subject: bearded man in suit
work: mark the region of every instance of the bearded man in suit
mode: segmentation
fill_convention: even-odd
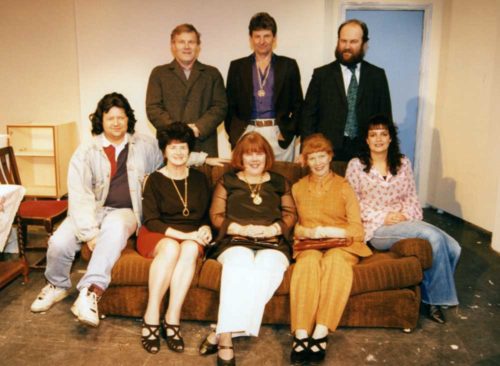
[[[390,96],[387,78],[383,69],[363,60],[368,46],[368,26],[363,22],[352,18],[341,24],[338,30],[338,39],[335,54],[337,60],[314,70],[312,78],[307,91],[303,109],[300,129],[302,139],[314,133],[323,133],[332,143],[334,147],[334,160],[348,161],[357,154],[359,131],[362,125],[368,121],[369,117],[375,114],[384,114],[392,117]]]

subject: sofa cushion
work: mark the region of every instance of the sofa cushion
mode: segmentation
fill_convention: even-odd
[[[386,252],[384,253],[377,253],[363,260],[354,267],[354,277],[351,295],[375,291],[405,288],[419,283],[422,279],[422,274],[421,265],[416,257],[407,257],[401,258],[395,253]],[[209,259],[203,265],[200,272],[198,282],[199,287],[215,291],[219,291],[220,285],[222,265],[215,260]],[[289,293],[291,276],[293,269],[293,264],[285,272],[284,279],[276,293],[278,295],[285,295]]]
[[[113,268],[111,276],[113,285],[123,286],[121,285],[135,286],[139,285],[141,286],[145,285],[147,286],[149,274],[149,268],[152,260],[142,256],[134,249],[127,247],[122,252],[121,256]]]

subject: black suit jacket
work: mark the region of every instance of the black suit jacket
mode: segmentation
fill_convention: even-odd
[[[315,69],[307,91],[302,111],[301,126],[300,125],[302,139],[315,132],[323,133],[333,144],[334,148],[342,148],[348,107],[345,89],[340,64],[337,60],[331,63]],[[375,114],[382,113],[392,117],[391,104],[388,83],[384,70],[363,60],[361,65],[356,106],[356,114],[359,128],[368,121],[369,117]]]
[[[300,80],[300,74],[298,66],[295,60],[290,58],[273,54],[274,79],[273,100],[276,113],[276,122],[285,141],[278,141],[281,147],[286,148],[290,143],[295,135],[299,134],[298,127],[300,115],[300,109],[303,101],[303,97]],[[228,112],[225,121],[225,129],[229,136],[229,140],[233,148],[249,123],[251,118],[253,95],[253,88],[252,69],[254,65],[254,54],[231,62],[228,73],[226,90],[228,102]]]

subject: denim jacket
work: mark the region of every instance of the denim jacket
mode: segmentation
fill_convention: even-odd
[[[91,142],[80,145],[71,158],[68,173],[68,200],[69,204],[68,215],[77,229],[76,236],[81,241],[88,241],[97,236],[99,231],[104,204],[108,194],[110,183],[111,165],[102,147],[102,136],[98,135],[93,137]],[[163,163],[163,157],[154,138],[146,135],[136,133],[128,136],[129,148],[127,162],[127,170],[130,193],[133,209],[139,228],[142,221],[142,185],[145,177],[160,167]]]

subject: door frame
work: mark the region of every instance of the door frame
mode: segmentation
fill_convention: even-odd
[[[325,62],[332,59],[332,44],[336,44],[338,26],[346,19],[346,10],[417,10],[424,11],[422,48],[421,53],[419,83],[416,138],[414,171],[418,195],[421,204],[425,205],[427,201],[433,133],[435,122],[435,109],[437,93],[439,63],[443,10],[442,0],[408,0],[404,2],[391,0],[366,1],[336,0],[325,0],[325,24],[326,28],[325,49],[331,52],[325,52]]]

